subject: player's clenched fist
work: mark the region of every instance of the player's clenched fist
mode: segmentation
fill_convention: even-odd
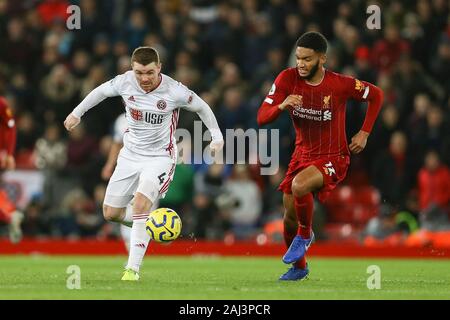
[[[222,149],[224,145],[224,140],[212,140],[210,144],[210,149],[216,153],[222,150]]]
[[[285,108],[289,106],[292,107],[296,105],[300,105],[302,103],[302,99],[300,95],[290,95],[284,100],[285,101],[278,106],[278,107],[280,110],[284,110]]]
[[[356,135],[352,137],[351,142],[349,146],[350,151],[355,154],[357,154],[361,152],[365,147],[366,146],[369,133],[360,130]]]
[[[64,122],[64,125],[67,130],[70,131],[77,126],[80,122],[80,118],[79,118],[75,116],[72,113],[68,115]]]

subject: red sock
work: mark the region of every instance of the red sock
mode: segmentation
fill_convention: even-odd
[[[294,196],[295,209],[299,223],[299,228],[298,226],[297,234],[302,236],[302,238],[307,239],[311,237],[311,233],[313,212],[313,197],[312,193],[308,193],[308,194],[300,198]],[[293,265],[297,268],[305,269],[307,261],[306,260],[306,255]]]
[[[306,253],[300,260],[293,264],[296,268],[305,269],[306,267],[306,262],[307,264],[306,257]]]
[[[299,224],[297,235],[301,236],[305,239],[309,239],[311,236],[312,221],[313,213],[313,197],[312,193],[309,193],[304,196],[300,198],[294,197],[295,210]]]

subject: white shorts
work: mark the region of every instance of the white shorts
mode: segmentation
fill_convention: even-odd
[[[105,195],[104,204],[116,208],[125,208],[137,192],[141,193],[153,203],[164,197],[174,176],[176,161],[170,157],[158,156],[144,156],[136,154],[123,147],[117,159],[117,164],[108,184]]]

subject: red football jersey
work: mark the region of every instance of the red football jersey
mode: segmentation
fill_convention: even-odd
[[[0,153],[6,153],[10,155],[13,155],[15,149],[16,143],[16,128],[14,119],[11,111],[7,104],[7,100],[0,96]]]
[[[269,93],[262,104],[258,112],[258,124],[262,125],[275,120],[282,111],[278,107],[289,95],[293,94],[301,96],[301,104],[287,108],[296,130],[296,149],[300,147],[300,159],[303,163],[322,158],[334,157],[341,155],[349,155],[349,152],[345,129],[346,100],[351,99],[362,101],[369,101],[369,106],[362,130],[370,133],[381,106],[382,96],[381,90],[372,84],[347,76],[326,70],[323,80],[318,85],[311,85],[299,76],[296,68],[290,68],[281,72],[276,79]]]

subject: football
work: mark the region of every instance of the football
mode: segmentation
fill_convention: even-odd
[[[177,213],[173,210],[169,208],[158,208],[150,213],[146,221],[146,230],[150,237],[157,242],[167,243],[177,239],[180,234],[182,227],[182,223],[180,218]]]

